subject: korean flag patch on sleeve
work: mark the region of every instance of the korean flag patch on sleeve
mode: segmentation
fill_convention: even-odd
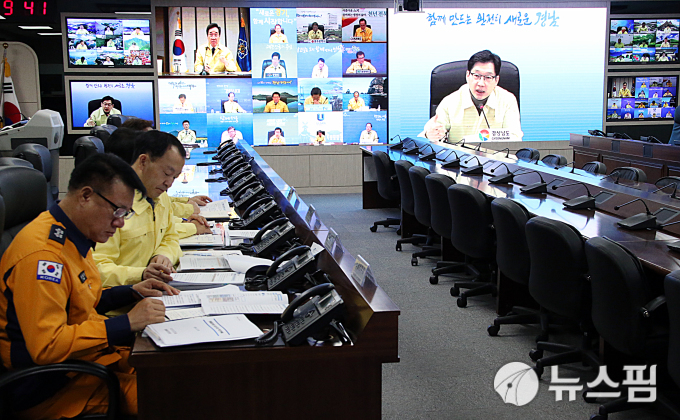
[[[44,280],[59,284],[61,283],[63,264],[50,261],[41,260],[38,262],[37,273],[37,280]]]

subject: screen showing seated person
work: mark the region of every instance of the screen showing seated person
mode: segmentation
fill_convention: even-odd
[[[359,143],[368,122],[374,127],[364,137],[374,143],[387,141],[387,8],[251,8],[242,28],[226,28],[224,23],[199,23],[198,17],[186,25],[182,24],[185,49],[184,58],[188,72],[205,77],[182,77],[182,73],[169,76],[159,75],[160,130],[181,133],[184,121],[188,120],[197,137],[197,143],[216,146],[227,139],[235,138],[257,146],[274,146],[308,144],[317,145]],[[244,35],[249,41],[241,52],[225,46],[226,33],[243,28]],[[243,16],[242,9],[224,7],[224,15],[232,17]],[[359,99],[351,103],[355,91]],[[347,117],[349,111],[360,115]],[[248,58],[247,63],[242,58],[245,52]],[[200,8],[191,8],[197,14]],[[182,8],[181,19],[186,11]],[[231,66],[233,60],[238,68]],[[170,26],[174,27],[174,17]]]
[[[66,18],[66,39],[68,54],[68,68],[96,68],[106,70],[118,68],[153,68],[150,37],[150,21],[146,19],[104,19],[82,18]]]
[[[680,25],[680,19],[611,19],[609,29],[609,64],[678,64],[678,44]]]
[[[628,77],[609,77],[607,84],[608,88],[607,109],[606,117],[607,121],[644,120],[657,120],[661,119],[673,121],[678,102],[678,76],[660,76],[638,77],[630,76]]]

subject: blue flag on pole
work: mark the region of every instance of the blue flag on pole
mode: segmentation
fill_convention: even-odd
[[[245,25],[245,21],[241,16],[240,23],[239,38],[238,42],[237,55],[237,62],[242,72],[247,72],[251,70],[251,65],[249,52],[248,45],[248,41],[246,36]]]

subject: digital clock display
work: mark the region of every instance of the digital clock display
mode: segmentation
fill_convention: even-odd
[[[2,3],[0,9],[0,16],[4,17],[5,19],[15,21],[28,21],[43,20],[51,18],[56,14],[56,5],[54,0],[42,1],[7,0],[0,0]]]

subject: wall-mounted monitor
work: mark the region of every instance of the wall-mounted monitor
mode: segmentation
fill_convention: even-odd
[[[152,20],[148,15],[133,16],[128,14],[123,19],[119,15],[97,14],[62,14],[62,20],[64,61],[65,72],[140,72],[153,73],[155,66],[155,60],[151,35],[153,33]]]
[[[614,66],[630,64],[642,66],[658,65],[662,66],[675,65],[680,65],[680,59],[678,55],[680,28],[680,17],[650,17],[622,18],[616,17],[609,20],[609,37],[608,41],[609,49],[608,61],[610,66]]]
[[[90,76],[65,76],[65,83],[67,106],[67,131],[71,134],[88,134],[93,126],[102,124],[106,119],[107,115],[120,114],[152,121],[158,129],[157,94],[156,82],[153,76],[108,76],[104,77]]]
[[[606,118],[607,122],[622,122],[664,120],[673,123],[676,108],[678,104],[678,76],[674,75],[625,76],[608,77],[607,85],[608,91]]]

